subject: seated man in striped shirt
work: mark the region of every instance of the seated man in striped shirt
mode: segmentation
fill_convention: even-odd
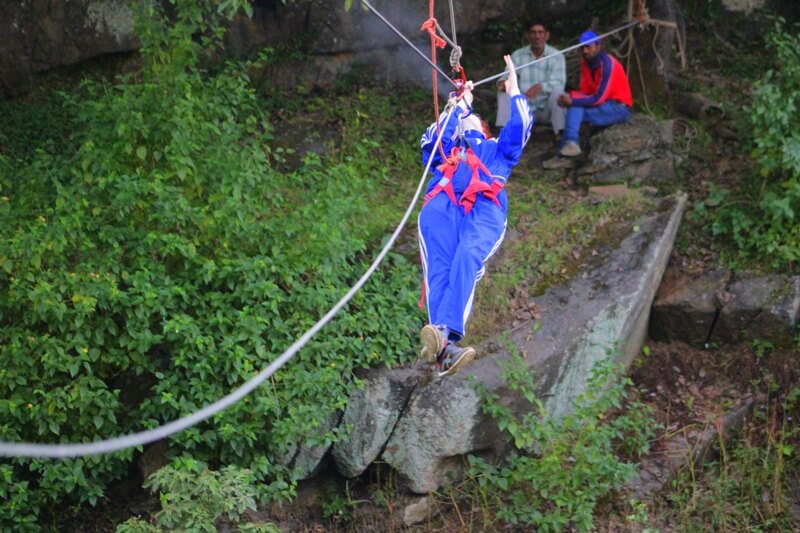
[[[527,98],[530,106],[533,110],[535,122],[551,124],[557,140],[564,128],[566,110],[558,105],[557,98],[564,90],[567,78],[565,58],[557,49],[547,44],[550,34],[544,22],[536,19],[528,27],[526,38],[530,44],[514,51],[511,55],[513,63],[519,67],[536,60],[541,60],[533,64],[517,70],[518,81],[520,90]],[[496,126],[503,127],[509,118],[510,98],[506,90],[506,76],[498,82]]]
[[[580,125],[584,122],[597,126],[607,126],[612,124],[626,122],[631,116],[632,96],[628,77],[619,61],[604,51],[600,37],[593,31],[586,31],[580,37],[581,50],[582,56],[580,61],[581,69],[579,90],[562,94],[558,99],[558,103],[566,109],[566,119],[563,137],[559,152],[559,156],[574,157],[580,155],[579,136]]]

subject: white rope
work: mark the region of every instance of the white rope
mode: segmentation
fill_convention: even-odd
[[[454,11],[453,0],[449,0],[449,5],[451,24],[451,32],[453,36],[454,45],[453,46],[454,48],[458,48],[456,32],[455,16]]]
[[[580,43],[539,58],[519,66],[515,66],[515,72],[542,61],[564,54],[573,50],[581,48],[583,44]],[[638,24],[642,24],[642,22],[635,20],[616,29],[598,36],[597,41],[618,32]],[[476,87],[485,83],[499,79],[507,73],[505,71],[497,74],[474,83],[473,86]]]
[[[325,315],[275,360],[255,376],[229,394],[209,405],[189,415],[152,429],[123,436],[89,443],[44,444],[23,442],[15,443],[0,441],[0,456],[12,457],[64,458],[94,455],[113,452],[150,443],[167,437],[202,422],[234,404],[251,392],[289,361],[347,304],[375,271],[396,241],[411,214],[420,195],[438,147],[442,140],[442,135],[438,135],[413,198],[393,234],[371,265],[356,283]],[[450,106],[445,119],[446,124],[454,110],[455,106]]]
[[[361,0],[361,3],[385,24],[420,56],[435,70],[452,84],[456,87],[456,84],[444,71],[422,52],[417,47],[412,44],[410,40],[406,37],[366,0]]]

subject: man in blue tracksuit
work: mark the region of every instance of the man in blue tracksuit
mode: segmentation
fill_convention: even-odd
[[[446,112],[426,130],[421,140],[422,164],[427,164],[441,131],[442,145],[433,156],[432,168],[434,168],[418,223],[419,240],[429,321],[420,334],[423,347],[421,357],[431,363],[436,362],[442,376],[453,372],[476,357],[474,348],[459,346],[472,306],[477,283],[485,273],[484,263],[498,250],[506,231],[507,197],[503,188],[513,167],[517,164],[530,135],[533,122],[532,111],[525,96],[520,94],[513,63],[509,56],[504,56],[508,73],[507,90],[511,98],[511,111],[509,119],[497,138],[491,138],[488,129],[476,115],[471,114],[472,85],[468,82],[456,109],[446,122]]]

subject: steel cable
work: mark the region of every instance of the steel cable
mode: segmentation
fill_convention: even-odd
[[[435,155],[442,139],[439,135],[424,170],[413,198],[399,224],[384,247],[367,270],[342,298],[316,323],[275,360],[255,376],[224,397],[191,414],[155,428],[119,437],[87,443],[46,444],[22,442],[15,443],[0,441],[0,456],[11,457],[69,458],[109,453],[154,442],[163,439],[201,422],[211,417],[239,401],[256,388],[294,357],[296,353],[344,307],[362,287],[384,259],[404,228],[419,198]],[[446,124],[456,107],[451,105],[445,119]]]
[[[530,66],[542,61],[564,54],[573,50],[581,48],[583,45],[580,43],[539,58],[524,64],[515,67],[515,70],[518,71],[523,68]],[[598,36],[597,40],[599,40],[638,24],[642,24],[642,21],[636,20],[622,26],[616,29]],[[472,85],[476,87],[488,82],[496,80],[507,74],[505,71],[476,82]]]

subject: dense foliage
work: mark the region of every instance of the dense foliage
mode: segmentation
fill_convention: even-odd
[[[800,100],[797,90],[800,85],[800,37],[795,28],[778,19],[772,31],[767,37],[768,50],[774,57],[774,67],[767,69],[762,78],[754,83],[752,104],[747,111],[747,129],[752,136],[753,148],[752,154],[759,172],[740,190],[732,191],[719,188],[712,191],[708,199],[695,205],[699,214],[709,219],[713,233],[730,237],[745,259],[753,259],[777,268],[796,264],[800,258],[800,152],[800,133],[797,128],[800,118]]]
[[[31,144],[5,147],[0,158],[0,292],[0,438],[5,441],[82,442],[148,428],[187,414],[229,393],[282,352],[338,299],[365,268],[366,257],[398,215],[375,205],[390,177],[382,161],[370,157],[370,141],[355,141],[348,147],[362,156],[338,152],[329,158],[307,157],[295,172],[278,172],[270,146],[271,128],[247,74],[255,65],[230,63],[205,70],[221,35],[216,24],[243,2],[173,1],[170,19],[150,2],[138,4],[143,64],[139,77],[112,84],[87,80],[80,95],[63,95],[48,104],[70,120],[71,137],[53,138],[32,133]],[[262,388],[222,414],[169,440],[172,454],[185,452],[210,465],[234,464],[246,467],[264,485],[260,497],[290,495],[294,484],[293,461],[299,443],[324,443],[337,437],[325,423],[343,406],[358,367],[395,363],[411,352],[411,332],[422,318],[415,310],[418,275],[414,264],[395,254],[332,326]],[[17,530],[35,530],[46,509],[65,499],[95,504],[109,482],[127,475],[134,449],[114,454],[71,460],[3,460],[0,464],[0,525]]]
[[[218,524],[223,523],[227,526],[236,525],[238,531],[252,533],[280,533],[280,529],[269,523],[250,523],[242,516],[248,511],[256,511],[257,495],[254,476],[249,470],[233,466],[223,467],[217,471],[211,471],[205,465],[190,458],[181,457],[157,471],[145,483],[145,488],[160,496],[162,507],[153,517],[154,524],[139,518],[131,518],[116,529],[117,533],[157,533],[179,530],[214,533],[218,531]]]
[[[569,530],[592,531],[595,509],[599,502],[612,491],[620,489],[636,475],[635,464],[620,458],[625,456],[637,458],[646,453],[655,429],[650,409],[635,397],[630,378],[621,378],[621,369],[615,367],[611,357],[594,367],[585,392],[577,398],[571,412],[563,417],[549,417],[544,404],[534,393],[534,381],[521,357],[511,358],[503,372],[511,389],[519,392],[531,405],[531,411],[519,418],[496,397],[481,387],[479,391],[484,401],[483,410],[495,417],[499,428],[507,433],[518,450],[518,454],[500,464],[491,464],[479,457],[469,456],[470,470],[480,505],[488,510],[484,515],[484,527],[488,530],[500,529],[500,524],[514,524],[544,532],[555,532]],[[612,416],[629,394],[625,413]]]

